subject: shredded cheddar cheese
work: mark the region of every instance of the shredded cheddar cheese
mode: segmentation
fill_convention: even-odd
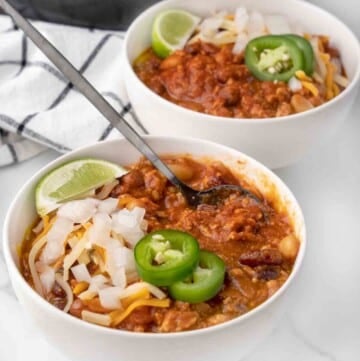
[[[130,304],[139,299],[148,299],[150,298],[150,294],[148,290],[149,289],[144,288],[142,289],[141,289],[137,292],[136,293],[121,300],[121,303],[124,309],[126,309]]]
[[[333,90],[334,96],[337,96],[340,92],[340,90],[337,84],[335,83],[333,83]]]
[[[163,300],[155,299],[139,299],[132,303],[123,311],[114,311],[110,313],[111,323],[112,326],[114,327],[118,325],[132,313],[136,308],[144,306],[150,306],[155,307],[166,308],[170,306],[170,300],[168,299],[161,299]]]
[[[326,62],[327,73],[325,81],[326,87],[326,99],[329,100],[333,98],[334,96],[333,86],[334,82],[334,68],[330,62],[328,62],[327,64]]]
[[[318,96],[319,95],[319,91],[317,87],[311,82],[305,81],[301,81],[302,86],[310,91],[314,96]]]
[[[314,80],[311,77],[307,76],[303,70],[299,70],[295,72],[295,75],[299,80],[304,81],[311,82]]]
[[[85,233],[82,238],[78,241],[74,248],[64,257],[63,268],[64,268],[63,275],[64,281],[67,281],[69,277],[69,270],[71,267],[82,253],[85,248],[88,241],[87,233]]]
[[[99,257],[101,261],[101,262],[105,263],[106,261],[106,249],[96,244],[93,244],[92,246],[94,250]]]
[[[73,289],[73,293],[76,295],[78,295],[84,291],[88,289],[89,285],[88,282],[83,281],[78,283],[77,283]]]

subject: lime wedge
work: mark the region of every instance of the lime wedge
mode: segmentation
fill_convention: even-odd
[[[44,176],[39,182],[36,187],[35,193],[36,203],[36,208],[39,215],[42,216],[54,210],[59,207],[61,203],[67,200],[76,199],[87,196],[93,190],[129,172],[120,166],[103,160],[93,159],[79,159],[64,164],[53,170]]]
[[[153,24],[152,33],[152,47],[154,51],[159,57],[164,58],[170,55],[174,51],[183,48],[199,23],[201,19],[198,17],[186,11],[174,9],[175,10],[167,10],[162,12],[157,15]]]

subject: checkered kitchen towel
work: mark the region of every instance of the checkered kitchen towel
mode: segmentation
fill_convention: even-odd
[[[65,78],[20,30],[16,28],[9,17],[0,15],[0,167],[15,163],[29,158],[49,147],[60,152],[66,152],[75,148],[98,141],[121,136],[117,130],[112,128],[107,121]],[[101,31],[37,22],[33,22],[36,28],[60,50],[74,65],[120,113],[140,133],[147,132],[135,116],[128,101],[123,84],[121,64],[121,53],[124,34],[120,32]]]

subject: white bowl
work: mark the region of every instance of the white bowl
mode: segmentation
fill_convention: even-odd
[[[305,1],[293,0],[238,0],[208,0],[204,1],[182,0],[169,0],[160,2],[141,14],[132,24],[127,33],[124,46],[124,69],[125,83],[130,100],[139,119],[151,134],[192,136],[215,141],[242,151],[272,168],[284,167],[298,161],[324,141],[331,138],[347,116],[355,98],[360,81],[360,48],[358,40],[345,24],[329,13]],[[261,119],[235,119],[203,114],[181,107],[164,99],[144,85],[134,72],[132,66],[134,59],[151,45],[151,27],[156,14],[167,8],[182,8],[203,16],[208,15],[213,11],[224,9],[233,10],[241,5],[249,9],[256,9],[264,13],[282,14],[301,25],[311,33],[329,35],[332,43],[340,50],[342,60],[351,83],[339,96],[321,106],[306,112],[279,118]]]
[[[34,187],[41,177],[50,170],[67,161],[81,157],[97,157],[125,165],[136,161],[140,155],[125,139],[103,142],[74,151],[52,162],[37,173],[23,186],[12,203],[6,217],[3,234],[5,259],[15,292],[21,304],[50,343],[74,361],[97,361],[103,359],[109,361],[146,361],[153,359],[177,361],[216,361],[220,360],[237,361],[251,349],[275,326],[278,316],[284,313],[283,301],[302,263],[306,244],[304,220],[300,207],[291,192],[278,177],[258,162],[235,150],[208,141],[185,138],[169,138],[149,136],[145,137],[156,152],[161,153],[190,154],[194,156],[208,156],[222,161],[237,173],[242,174],[266,196],[278,198],[277,207],[288,210],[289,217],[294,226],[295,233],[301,243],[296,261],[292,272],[285,284],[266,302],[244,315],[223,324],[200,330],[167,334],[143,334],[105,328],[85,322],[61,311],[46,301],[31,288],[20,273],[17,248],[22,241],[25,232],[36,217],[34,202]]]

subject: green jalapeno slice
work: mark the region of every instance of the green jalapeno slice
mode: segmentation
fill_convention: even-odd
[[[170,296],[174,299],[191,303],[197,303],[204,302],[214,297],[220,290],[224,282],[225,270],[225,263],[214,253],[202,250],[200,253],[199,263],[197,268],[193,271],[192,275],[184,280],[175,283],[169,286],[168,289]]]
[[[282,81],[286,82],[294,75],[296,71],[304,69],[304,56],[302,50],[297,46],[296,42],[285,36],[275,35],[269,35],[252,39],[247,45],[245,51],[245,62],[250,71],[257,79],[267,81]]]
[[[295,42],[298,47],[302,52],[304,57],[304,65],[303,69],[306,74],[308,75],[312,75],[314,71],[314,64],[315,60],[313,48],[312,47],[308,40],[301,36],[293,34],[286,34],[285,37]]]
[[[168,286],[176,282],[184,279],[190,275],[198,264],[199,256],[199,246],[197,240],[189,234],[181,231],[167,229],[153,232],[143,237],[137,244],[134,250],[135,261],[139,275],[143,280],[157,286]]]

